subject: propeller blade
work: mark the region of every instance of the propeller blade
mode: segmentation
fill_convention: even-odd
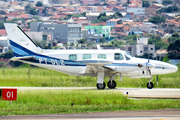
[[[149,75],[151,76],[151,72],[149,68],[148,67],[149,71]]]
[[[157,86],[158,84],[158,74],[157,76]]]

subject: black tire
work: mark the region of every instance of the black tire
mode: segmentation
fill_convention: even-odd
[[[107,84],[108,88],[111,89],[115,89],[116,85],[116,83],[113,79],[112,83],[110,80]]]
[[[105,89],[106,85],[104,81],[103,84],[99,83],[97,83],[97,89]]]
[[[147,87],[148,89],[152,89],[154,86],[152,82],[149,83],[151,84],[147,83]]]

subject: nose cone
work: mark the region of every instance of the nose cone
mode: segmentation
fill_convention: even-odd
[[[175,65],[173,69],[175,73],[176,72],[178,71],[178,67],[176,66]]]

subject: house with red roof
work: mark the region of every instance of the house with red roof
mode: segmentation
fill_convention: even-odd
[[[0,29],[0,36],[6,36],[7,34],[5,29]]]
[[[21,18],[25,20],[25,21],[28,20],[32,19],[32,15],[28,14],[19,14],[21,15],[17,16],[17,18]]]

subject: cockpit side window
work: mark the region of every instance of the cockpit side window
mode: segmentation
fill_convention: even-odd
[[[124,58],[122,54],[120,53],[115,53],[114,56],[114,60],[124,60]]]
[[[130,60],[131,58],[126,55],[125,56],[126,60]]]

